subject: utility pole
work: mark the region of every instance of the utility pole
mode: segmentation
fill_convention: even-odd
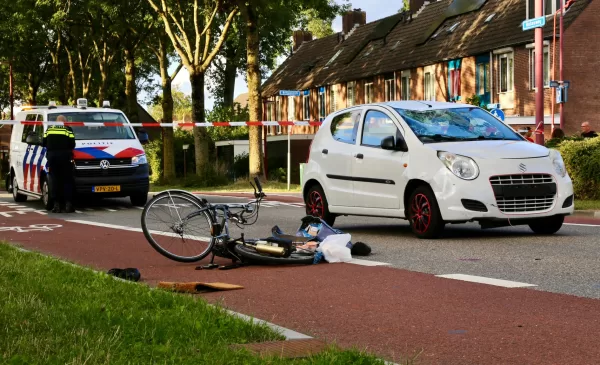
[[[563,24],[564,6],[563,1],[560,1],[560,22],[559,49],[560,47],[559,56],[559,72],[560,82],[564,81],[563,74]],[[560,127],[564,132],[564,103],[560,103],[559,107],[560,109]]]
[[[543,67],[543,27],[537,27],[535,30],[535,77],[536,91],[535,95],[536,109],[535,118],[536,122],[535,139],[536,144],[544,145],[544,90]],[[544,16],[543,4],[543,0],[535,0],[535,17],[538,18]]]

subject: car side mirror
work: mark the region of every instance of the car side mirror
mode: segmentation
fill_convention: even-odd
[[[408,147],[404,139],[402,138],[397,138],[397,139],[393,136],[389,136],[382,139],[381,144],[381,148],[385,150],[398,151],[406,152],[408,151]]]
[[[149,137],[146,131],[145,130],[141,130],[136,134],[138,134],[138,138],[141,144],[147,144],[149,141]]]
[[[33,133],[30,133],[26,138],[26,143],[29,144],[33,144],[35,145],[40,144],[41,140],[40,142],[39,136]]]

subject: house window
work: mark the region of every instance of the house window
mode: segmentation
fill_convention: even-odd
[[[274,115],[274,104],[272,101],[268,101],[267,104],[267,118],[266,116],[267,121],[273,121]]]
[[[552,15],[556,12],[560,10],[561,0],[543,0],[543,15],[546,16]],[[536,0],[527,0],[527,19],[535,18],[535,4]],[[567,1],[563,0],[563,7],[566,2]]]
[[[365,103],[372,103],[373,101],[373,82],[368,82],[370,83],[365,83]]]
[[[310,96],[308,91],[305,91],[305,92],[302,98],[303,106],[303,117],[304,121],[310,121]]]
[[[276,99],[277,104],[276,109],[277,118],[276,121],[278,121],[278,122],[283,120],[282,116],[283,114],[282,102],[282,98],[278,96]],[[275,132],[277,134],[281,134],[281,127],[279,124],[277,127],[276,125]]]
[[[319,90],[318,100],[319,102],[319,116],[321,122],[325,117],[326,115],[325,90],[325,87],[321,87]]]
[[[426,71],[424,75],[424,94],[425,100],[429,100],[434,101],[435,99],[435,80],[433,71]]]
[[[449,97],[450,101],[456,101],[460,100],[461,92],[461,60],[454,60],[449,62],[448,67],[449,68],[448,75],[449,80],[448,81],[448,87]]]
[[[543,69],[544,87],[549,87],[550,79],[549,80],[550,68],[550,64],[549,47],[544,47],[543,60]],[[535,69],[535,51],[533,48],[530,52],[530,63],[529,67],[530,77],[530,90],[536,90]]]
[[[330,113],[332,113],[336,111],[337,109],[336,90],[336,85],[331,85],[330,88]]]
[[[478,81],[477,86],[479,95],[482,95],[488,92],[490,92],[490,87],[489,76],[487,78],[486,75],[489,75],[490,69],[490,67],[489,63],[484,63],[486,64],[480,63],[482,64],[478,64]]]
[[[356,85],[355,81],[353,81],[347,83],[347,105],[348,107],[356,105],[355,104],[355,85]]]
[[[295,119],[295,98],[292,96],[288,96],[287,104],[288,108],[288,116],[287,121],[294,121]]]
[[[395,100],[395,78],[393,74],[386,77],[385,82],[385,100],[386,102]]]
[[[410,100],[410,71],[402,71],[401,78],[401,100]]]
[[[512,92],[514,87],[514,57],[513,53],[507,53],[499,55],[499,92]]]

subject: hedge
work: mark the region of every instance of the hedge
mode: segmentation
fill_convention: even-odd
[[[576,199],[587,200],[600,200],[600,137],[578,140],[580,139],[566,139],[561,142],[555,147],[561,154],[565,163],[568,172],[572,180]]]

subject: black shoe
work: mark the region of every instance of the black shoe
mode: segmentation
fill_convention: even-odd
[[[60,210],[60,205],[57,201],[55,204],[54,202],[54,206],[52,210],[53,213],[60,213],[61,209]]]
[[[65,205],[65,212],[67,213],[71,213],[75,211],[73,206],[72,203],[68,202]]]

